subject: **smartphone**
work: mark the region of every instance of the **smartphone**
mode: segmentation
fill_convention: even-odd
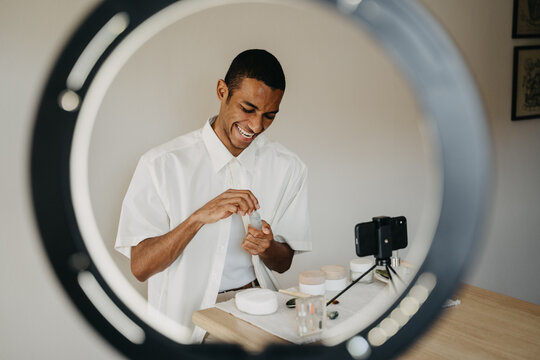
[[[378,217],[369,222],[360,223],[355,226],[355,244],[357,256],[361,257],[370,255],[381,256],[387,256],[389,251],[401,249],[405,248],[408,244],[407,229],[407,219],[403,216],[390,218],[388,217]],[[386,224],[384,229],[381,228],[381,221],[378,219],[384,219],[383,223]],[[391,243],[385,244],[384,239],[389,239]]]

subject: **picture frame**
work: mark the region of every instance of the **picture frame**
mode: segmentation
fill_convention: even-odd
[[[540,0],[514,0],[512,34],[512,38],[540,38]]]
[[[540,46],[520,46],[514,48],[513,73],[512,96],[512,110],[511,117],[512,121],[540,118]]]

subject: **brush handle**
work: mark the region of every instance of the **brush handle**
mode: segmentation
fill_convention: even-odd
[[[282,289],[280,289],[279,292],[284,294],[296,297],[300,297],[302,298],[306,297],[310,297],[311,295],[299,292],[290,291]]]

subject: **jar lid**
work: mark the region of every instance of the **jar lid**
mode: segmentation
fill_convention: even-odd
[[[324,283],[326,278],[324,272],[317,270],[310,270],[306,271],[300,272],[299,277],[299,283],[309,285],[317,285],[322,284]]]
[[[351,271],[356,272],[364,272],[370,269],[374,264],[374,259],[372,258],[355,258],[357,259],[352,259],[349,264],[350,266]]]
[[[346,277],[346,269],[344,266],[338,265],[327,265],[322,267],[321,268],[321,272],[322,270],[325,274],[326,279],[331,280],[337,280],[342,279]]]

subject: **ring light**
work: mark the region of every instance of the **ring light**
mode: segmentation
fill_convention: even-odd
[[[142,305],[135,300],[130,303],[111,289],[109,282],[114,275],[102,272],[100,252],[82,239],[92,235],[95,226],[88,198],[86,163],[92,120],[107,87],[117,71],[141,43],[172,21],[210,6],[223,5],[220,1],[167,0],[110,1],[101,3],[78,29],[62,52],[50,76],[42,97],[35,124],[31,157],[31,177],[34,206],[39,229],[49,258],[60,281],[76,306],[105,339],[130,358],[163,357],[190,358],[248,358],[253,355],[234,345],[182,345],[173,339],[184,330],[165,318],[158,331],[151,321],[137,315],[136,309]],[[424,262],[407,288],[379,318],[350,339],[331,348],[320,345],[300,346],[269,346],[262,356],[301,359],[351,358],[360,359],[393,357],[414,341],[437,316],[443,303],[454,291],[469,259],[475,241],[479,238],[489,187],[489,145],[482,106],[472,79],[455,47],[434,20],[415,1],[395,0],[327,0],[315,2],[353,20],[372,34],[403,72],[417,96],[417,100],[429,120],[439,144],[443,185],[441,211],[434,239]]]

